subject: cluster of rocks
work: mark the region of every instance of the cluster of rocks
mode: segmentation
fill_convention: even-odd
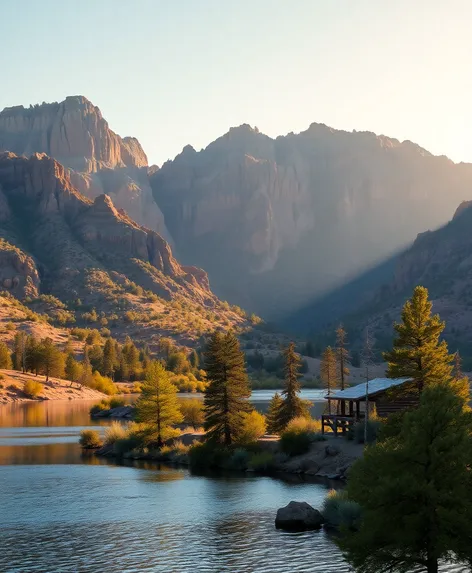
[[[92,418],[108,418],[117,419],[130,420],[133,418],[135,409],[132,405],[126,405],[124,406],[120,406],[100,411],[91,413]]]

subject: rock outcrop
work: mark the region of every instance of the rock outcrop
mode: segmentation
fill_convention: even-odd
[[[277,529],[282,529],[294,531],[313,530],[321,528],[324,522],[324,519],[320,512],[305,502],[301,502],[291,501],[288,505],[278,510],[275,519],[275,525]]]
[[[63,102],[31,106],[27,108],[20,106],[5,108],[0,114],[0,150],[7,150],[19,155],[31,156],[36,153],[44,153],[56,159],[64,166],[73,185],[84,195],[92,199],[104,193],[110,195],[117,206],[123,209],[137,222],[166,236],[168,235],[162,214],[153,199],[149,184],[147,158],[139,142],[134,138],[128,137],[122,138],[112,131],[102,116],[101,111],[83,96],[72,96],[66,98]]]
[[[0,232],[5,247],[0,250],[0,283],[4,281],[3,288],[20,290],[25,294],[33,294],[32,289],[37,289],[40,281],[35,261],[39,261],[44,279],[49,289],[60,298],[69,298],[74,291],[85,297],[90,290],[84,277],[92,268],[117,272],[169,300],[176,295],[213,308],[218,301],[209,288],[209,283],[204,271],[181,266],[173,256],[169,245],[159,234],[137,224],[123,211],[116,208],[108,195],[101,195],[93,201],[85,197],[72,185],[67,170],[60,163],[44,154],[34,154],[29,158],[17,156],[10,152],[0,153],[0,211],[1,215]],[[17,245],[27,245],[33,257],[20,250]]]
[[[304,132],[271,139],[247,125],[234,128],[199,153],[189,145],[172,161],[166,163],[151,175],[151,183],[156,199],[166,218],[166,223],[184,263],[200,265],[208,271],[213,286],[222,296],[269,317],[281,317],[404,247],[423,229],[438,227],[449,218],[460,201],[472,195],[472,165],[457,165],[445,157],[436,157],[409,141],[404,142],[371,133],[338,131],[321,124],[313,124]]]

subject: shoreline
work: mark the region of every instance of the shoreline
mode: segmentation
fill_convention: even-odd
[[[41,375],[36,376],[30,373],[24,373],[13,370],[0,370],[0,405],[8,405],[18,403],[37,402],[52,401],[101,400],[109,397],[103,393],[88,387],[67,380],[50,377],[47,383],[45,376]],[[28,381],[39,382],[43,387],[36,397],[32,397],[25,394],[24,389],[24,384]]]

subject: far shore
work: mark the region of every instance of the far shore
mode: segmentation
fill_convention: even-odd
[[[74,382],[57,378],[50,378],[46,383],[46,377],[41,375],[36,376],[30,373],[23,374],[22,372],[11,370],[0,370],[0,405],[22,402],[38,402],[48,400],[100,400],[107,397],[105,394]],[[35,381],[42,384],[43,388],[39,394],[34,398],[28,396],[23,392],[24,384],[29,380]]]

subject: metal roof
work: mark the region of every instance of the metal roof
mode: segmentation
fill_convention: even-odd
[[[371,396],[395,386],[398,386],[410,380],[409,378],[397,378],[393,379],[387,378],[377,378],[369,381],[368,386],[368,396]],[[361,383],[361,384],[353,386],[341,391],[336,391],[328,397],[332,399],[347,400],[358,400],[366,397],[366,383]]]

